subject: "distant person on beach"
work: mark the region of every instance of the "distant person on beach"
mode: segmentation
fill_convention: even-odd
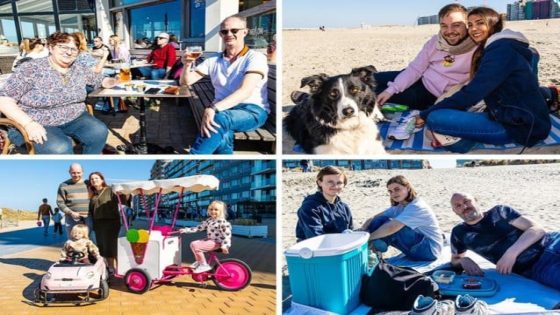
[[[461,267],[468,275],[482,275],[483,271],[474,261],[466,256],[466,251],[471,250],[495,264],[498,272],[506,275],[513,272],[559,290],[560,290],[560,232],[547,232],[535,222],[521,214],[517,210],[505,205],[497,205],[485,212],[481,212],[476,200],[472,195],[465,193],[454,193],[451,198],[451,208],[464,222],[457,225],[452,229],[451,236],[452,264],[457,267]]]
[[[325,26],[321,26],[318,28],[322,31],[325,31]]]
[[[62,222],[61,224],[62,218],[63,218],[59,208],[58,207],[54,209],[54,213],[52,217],[54,224],[53,236],[56,235],[56,234],[58,230],[58,234],[61,235],[63,234],[62,229]]]
[[[65,223],[67,235],[70,239],[72,227],[79,223],[83,223],[87,225],[90,232],[93,230],[93,223],[91,219],[88,215],[89,209],[89,202],[88,181],[83,179],[83,170],[80,164],[76,163],[72,163],[69,169],[70,178],[59,185],[57,199],[57,205],[65,215]]]
[[[44,233],[43,231],[44,236],[48,236],[48,228],[50,223],[50,219],[53,212],[51,207],[48,203],[47,197],[42,199],[42,204],[39,206],[38,213],[37,221],[42,220],[44,228]]]
[[[443,235],[434,212],[426,202],[420,198],[411,183],[406,177],[400,175],[388,179],[387,186],[390,197],[391,207],[376,215],[365,222],[360,230],[367,231],[371,234],[369,239],[373,241],[373,245],[377,251],[385,252],[389,245],[395,247],[412,260],[433,261],[441,254],[443,243]]]
[[[425,109],[433,105],[437,98],[442,95],[453,86],[467,82],[471,65],[472,55],[477,47],[474,41],[467,35],[467,9],[460,4],[454,3],[445,6],[438,12],[440,32],[430,38],[416,57],[404,70],[398,71],[379,72],[374,74],[377,85],[376,89],[378,103],[380,106],[387,102],[402,104],[414,109]]]
[[[334,166],[326,166],[319,171],[316,178],[316,182],[318,191],[315,194],[306,196],[297,212],[298,220],[296,228],[296,237],[298,242],[306,239],[325,234],[334,233],[341,233],[347,230],[353,230],[353,221],[351,212],[349,206],[340,199],[339,195],[347,184],[348,181],[345,173],[340,169]]]
[[[417,127],[425,122],[428,128],[437,133],[460,138],[458,143],[444,147],[452,152],[466,153],[478,143],[501,145],[514,142],[525,147],[530,147],[548,137],[551,127],[549,108],[545,100],[544,92],[550,93],[552,89],[546,88],[540,89],[537,77],[532,66],[533,54],[529,46],[529,40],[521,33],[504,28],[503,17],[494,10],[486,7],[477,7],[468,12],[468,31],[471,38],[479,45],[473,55],[470,82],[456,93],[433,106],[420,112],[420,117],[416,121]],[[468,109],[482,100],[486,103],[485,112],[470,112]]]

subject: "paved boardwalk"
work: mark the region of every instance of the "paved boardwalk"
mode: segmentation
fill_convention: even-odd
[[[276,310],[276,285],[275,266],[276,249],[275,239],[250,239],[238,237],[233,237],[233,246],[229,256],[243,260],[253,269],[252,284],[240,292],[227,292],[218,290],[211,281],[205,288],[188,276],[182,276],[175,279],[171,285],[160,286],[140,295],[129,293],[121,280],[117,279],[112,282],[108,299],[92,305],[79,306],[52,306],[44,307],[32,305],[33,292],[39,285],[42,276],[53,262],[58,259],[59,251],[64,239],[50,236],[43,238],[41,228],[33,228],[24,230],[0,233],[0,286],[3,290],[0,296],[0,314],[135,314],[206,314],[274,314]],[[187,234],[183,239],[183,263],[192,263],[193,257],[188,246],[189,242],[202,236],[202,234]]]

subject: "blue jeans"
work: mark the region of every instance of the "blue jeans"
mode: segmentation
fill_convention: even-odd
[[[433,105],[437,98],[427,90],[423,84],[421,79],[420,79],[411,86],[400,93],[394,94],[390,99],[389,97],[388,102],[406,105],[413,109],[423,110]],[[403,71],[389,71],[387,72],[378,72],[373,75],[376,81],[376,87],[375,92],[378,94],[384,91],[388,86],[388,82],[394,81],[394,79]]]
[[[150,66],[148,67],[142,67],[136,68],[138,72],[140,72],[141,76],[144,77],[149,80],[158,80],[163,79],[166,73],[166,69],[163,68],[159,69],[154,68]]]
[[[415,231],[407,226],[405,226],[393,234],[380,239],[390,245],[398,249],[409,258],[414,260],[429,261],[437,259],[431,251],[431,245],[429,239],[421,233]],[[367,231],[372,233],[384,224],[393,219],[387,216],[386,216],[380,216],[371,221]]]
[[[44,235],[48,235],[48,229],[50,222],[50,215],[42,215],[42,220],[44,228]]]
[[[33,143],[37,154],[73,154],[73,147],[72,138],[83,145],[83,154],[101,154],[106,142],[108,134],[108,128],[103,122],[93,117],[84,111],[80,116],[69,122],[59,126],[45,126],[48,140],[42,144]],[[23,145],[23,136],[13,127],[9,132],[10,139],[15,145]]]
[[[560,290],[560,232],[549,232],[545,237],[544,250],[539,259],[533,265],[530,269],[526,271],[523,275],[550,287]]]
[[[251,131],[257,129],[265,123],[268,116],[267,111],[258,105],[250,104],[239,104],[233,108],[216,113],[214,120],[221,127],[217,129],[217,133],[211,133],[211,137],[206,137],[199,134],[196,139],[190,151],[191,154],[233,154],[233,140],[235,132],[246,131]]]
[[[435,132],[443,134],[462,138],[462,140],[455,144],[444,148],[453,152],[466,153],[479,142],[488,144],[501,145],[514,142],[508,135],[503,125],[495,120],[492,120],[486,112],[478,113],[464,111],[452,109],[441,109],[435,110],[428,115],[426,122],[427,127]]]

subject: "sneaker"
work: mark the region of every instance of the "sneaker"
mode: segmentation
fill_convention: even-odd
[[[193,271],[193,273],[197,274],[198,273],[206,272],[212,270],[212,267],[210,265],[206,264],[199,264]]]
[[[456,297],[455,304],[455,314],[468,314],[481,315],[488,314],[488,305],[483,301],[471,296],[467,294],[465,295],[460,295]]]
[[[460,139],[462,138],[446,135],[440,134],[430,130],[431,131],[427,133],[429,139],[431,136],[431,146],[435,148],[453,145],[454,144],[462,140]]]
[[[422,129],[423,128],[416,128],[415,124],[418,111],[413,111],[408,115],[402,116],[391,124],[388,131],[387,138],[393,140],[405,140],[410,138],[412,134]]]
[[[431,297],[424,297],[423,295],[419,295],[414,302],[412,311],[409,313],[412,315],[428,315],[426,314],[435,315],[451,315],[455,314],[454,306],[452,301],[448,300],[444,300],[440,301],[436,300]]]
[[[196,261],[188,267],[191,267],[189,268],[195,269],[199,266],[199,262],[197,261]]]

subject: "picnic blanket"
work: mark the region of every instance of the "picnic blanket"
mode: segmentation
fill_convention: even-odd
[[[484,270],[485,276],[496,281],[499,285],[498,291],[495,296],[479,298],[489,304],[489,314],[558,314],[558,310],[550,310],[560,302],[560,291],[550,288],[530,279],[515,274],[507,275],[502,275],[496,272],[495,265],[475,253],[468,251],[467,256],[474,260]],[[433,262],[417,261],[412,261],[402,254],[387,259],[386,261],[394,265],[411,267],[420,272],[427,272],[436,269],[444,268],[448,267],[451,257],[451,252],[450,245],[446,243],[439,258]],[[291,306],[288,310],[284,310],[284,315],[306,314],[311,315],[324,315],[332,313],[305,305],[292,302]],[[367,306],[362,304],[350,313],[356,315],[362,315],[369,314],[373,310]]]
[[[427,136],[428,132],[426,126],[419,131],[414,133],[412,137],[406,140],[392,140],[387,137],[391,125],[395,125],[401,116],[409,114],[407,112],[400,113],[395,113],[393,119],[389,122],[382,122],[378,124],[381,137],[387,151],[409,150],[418,151],[441,152],[448,152],[443,148],[435,148],[431,146],[431,139]],[[551,114],[550,116],[552,125],[551,131],[548,137],[538,143],[535,147],[544,146],[560,145],[560,117]],[[495,145],[478,143],[473,149],[474,150],[482,149],[497,150],[504,150],[517,148],[522,149],[522,146],[514,143],[502,145]]]

